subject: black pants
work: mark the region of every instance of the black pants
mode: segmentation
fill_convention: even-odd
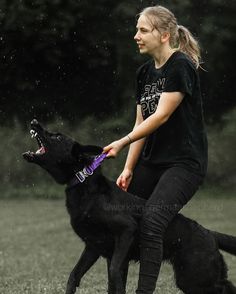
[[[199,186],[203,181],[203,177],[191,172],[186,169],[181,167],[160,168],[143,166],[140,162],[135,168],[133,178],[128,191],[147,200],[141,223],[140,234],[140,266],[138,288],[136,292],[138,294],[151,294],[154,292],[163,256],[163,237],[168,225],[172,219],[179,211],[192,197],[197,190]]]

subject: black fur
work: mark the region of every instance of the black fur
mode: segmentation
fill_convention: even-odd
[[[38,153],[28,152],[23,154],[24,158],[29,161],[37,164],[49,172],[58,183],[68,185],[66,189],[66,204],[71,220],[71,224],[74,230],[85,243],[85,249],[71,273],[67,285],[66,294],[73,294],[79,286],[82,277],[97,260],[101,256],[107,259],[108,273],[108,294],[124,294],[129,260],[139,260],[139,249],[138,238],[139,222],[146,201],[123,191],[117,187],[115,183],[103,176],[100,167],[95,171],[93,175],[88,177],[84,183],[71,187],[70,184],[76,172],[92,161],[93,156],[102,152],[101,147],[91,146],[83,146],[72,139],[62,134],[49,132],[42,128],[37,121],[33,120],[30,127],[37,132],[39,146],[43,145],[46,151]],[[232,254],[236,255],[236,237],[209,231],[194,221],[178,214],[169,225],[164,240],[164,259],[170,262],[173,266],[177,287],[187,294],[236,294],[236,288],[227,279],[227,268],[219,249],[225,250]]]

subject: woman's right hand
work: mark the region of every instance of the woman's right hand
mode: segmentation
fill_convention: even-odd
[[[127,191],[128,188],[132,179],[133,173],[132,171],[128,169],[124,169],[120,176],[118,178],[116,182],[116,183],[122,190]]]

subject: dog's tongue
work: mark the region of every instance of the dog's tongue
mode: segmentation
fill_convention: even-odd
[[[36,151],[36,154],[41,154],[45,153],[45,149],[42,145],[42,147]]]

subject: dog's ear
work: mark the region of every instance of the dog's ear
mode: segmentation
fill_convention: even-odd
[[[82,148],[82,152],[90,156],[94,155],[98,155],[98,154],[102,153],[103,149],[102,147],[94,145],[83,145],[81,146]]]
[[[102,153],[103,149],[103,148],[98,146],[92,145],[82,145],[78,143],[75,143],[72,148],[72,156],[77,157],[82,157],[84,154],[85,158],[87,156],[99,155],[98,154]]]

